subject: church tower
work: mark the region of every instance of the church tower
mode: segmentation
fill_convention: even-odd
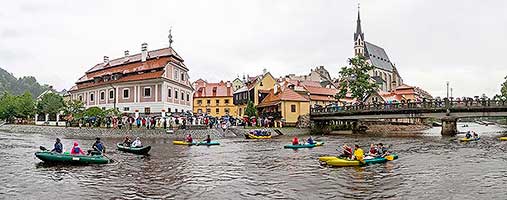
[[[362,32],[361,25],[360,14],[359,9],[359,5],[358,8],[358,13],[357,20],[356,31],[354,34],[354,55],[357,56],[362,55],[360,56],[365,56],[364,53],[365,48],[364,47],[364,33]]]

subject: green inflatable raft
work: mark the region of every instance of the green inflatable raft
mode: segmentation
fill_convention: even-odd
[[[307,144],[309,143],[295,145],[289,144],[291,145],[285,145],[284,148],[296,149],[303,148],[311,148],[319,146],[321,146],[325,143],[323,142],[317,142],[313,144]]]
[[[72,164],[106,164],[110,162],[111,161],[107,158],[101,155],[94,155],[90,156],[86,155],[77,155],[63,154],[46,151],[35,152],[35,156],[41,160],[47,163],[51,163]]]
[[[185,141],[175,141],[177,140],[173,141],[173,144],[176,145],[184,145],[193,146],[193,145],[200,146],[209,146],[220,145],[220,143],[216,141],[212,141],[209,143],[203,141],[199,142],[194,142],[190,143]]]
[[[125,146],[121,143],[118,143],[117,145],[117,149],[120,151],[136,154],[141,155],[149,154],[147,153],[151,150],[151,146],[137,147],[133,147]]]

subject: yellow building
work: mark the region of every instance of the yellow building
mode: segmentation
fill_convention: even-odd
[[[200,79],[193,83],[196,92],[194,93],[193,104],[193,112],[199,114],[207,114],[215,117],[219,117],[228,115],[233,116],[237,116],[236,108],[233,103],[233,90],[232,85],[228,80],[227,82],[221,81],[218,83],[208,83],[201,79]]]
[[[233,101],[235,106],[236,106],[237,116],[243,116],[247,105],[250,100],[256,107],[269,93],[269,92],[274,86],[276,82],[275,78],[268,72],[264,72],[263,74],[255,77],[248,77],[246,81],[245,86],[239,89],[234,92],[234,97]]]
[[[291,89],[292,88],[284,88],[282,89],[279,85],[275,85],[274,89],[270,90],[269,94],[265,97],[261,103],[256,106],[259,111],[259,116],[264,117],[271,117],[275,120],[285,121],[286,126],[294,126],[298,122],[299,116],[309,114],[310,110],[310,100],[309,100]]]

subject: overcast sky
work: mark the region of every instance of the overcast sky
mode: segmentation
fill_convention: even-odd
[[[347,65],[347,59],[353,55],[353,36],[357,14],[357,0],[272,1],[268,0],[193,1],[189,0],[173,1],[134,1],[122,0],[114,1],[96,0],[77,1],[37,0],[29,1],[17,0],[3,2],[0,8],[0,66],[17,76],[33,75],[41,82],[53,85],[58,89],[68,89],[87,70],[107,56],[112,59],[123,56],[124,50],[130,50],[131,54],[140,53],[141,43],[146,42],[151,50],[168,46],[168,28],[173,26],[173,47],[184,58],[192,80],[200,78],[210,81],[235,78],[244,74],[257,75],[266,67],[276,78],[289,73],[308,74],[311,68],[322,65],[326,67],[333,76],[337,76],[340,67]],[[504,59],[507,53],[507,1],[500,0],[494,1],[459,0],[452,1],[430,0],[362,0],[361,5],[362,25],[366,40],[384,48],[397,67],[406,84],[422,87],[435,96],[445,96],[445,82],[449,80],[455,96],[471,96],[485,93],[489,96],[499,93],[500,85],[507,74],[507,65]]]

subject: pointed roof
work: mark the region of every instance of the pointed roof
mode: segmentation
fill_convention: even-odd
[[[258,108],[262,107],[273,106],[271,105],[276,105],[282,101],[295,101],[308,102],[309,100],[294,91],[290,89],[286,89],[282,91],[280,91],[276,94],[274,93],[274,89],[271,89],[268,95],[263,99],[261,103],[257,105]]]
[[[368,42],[365,42],[365,56],[371,61],[372,65],[378,68],[388,71],[392,72],[394,68],[386,52],[383,48]]]
[[[360,13],[358,9],[357,23],[356,26],[356,32],[354,34],[354,41],[358,41],[357,40],[359,36],[364,42],[364,32],[363,34],[361,26]]]

